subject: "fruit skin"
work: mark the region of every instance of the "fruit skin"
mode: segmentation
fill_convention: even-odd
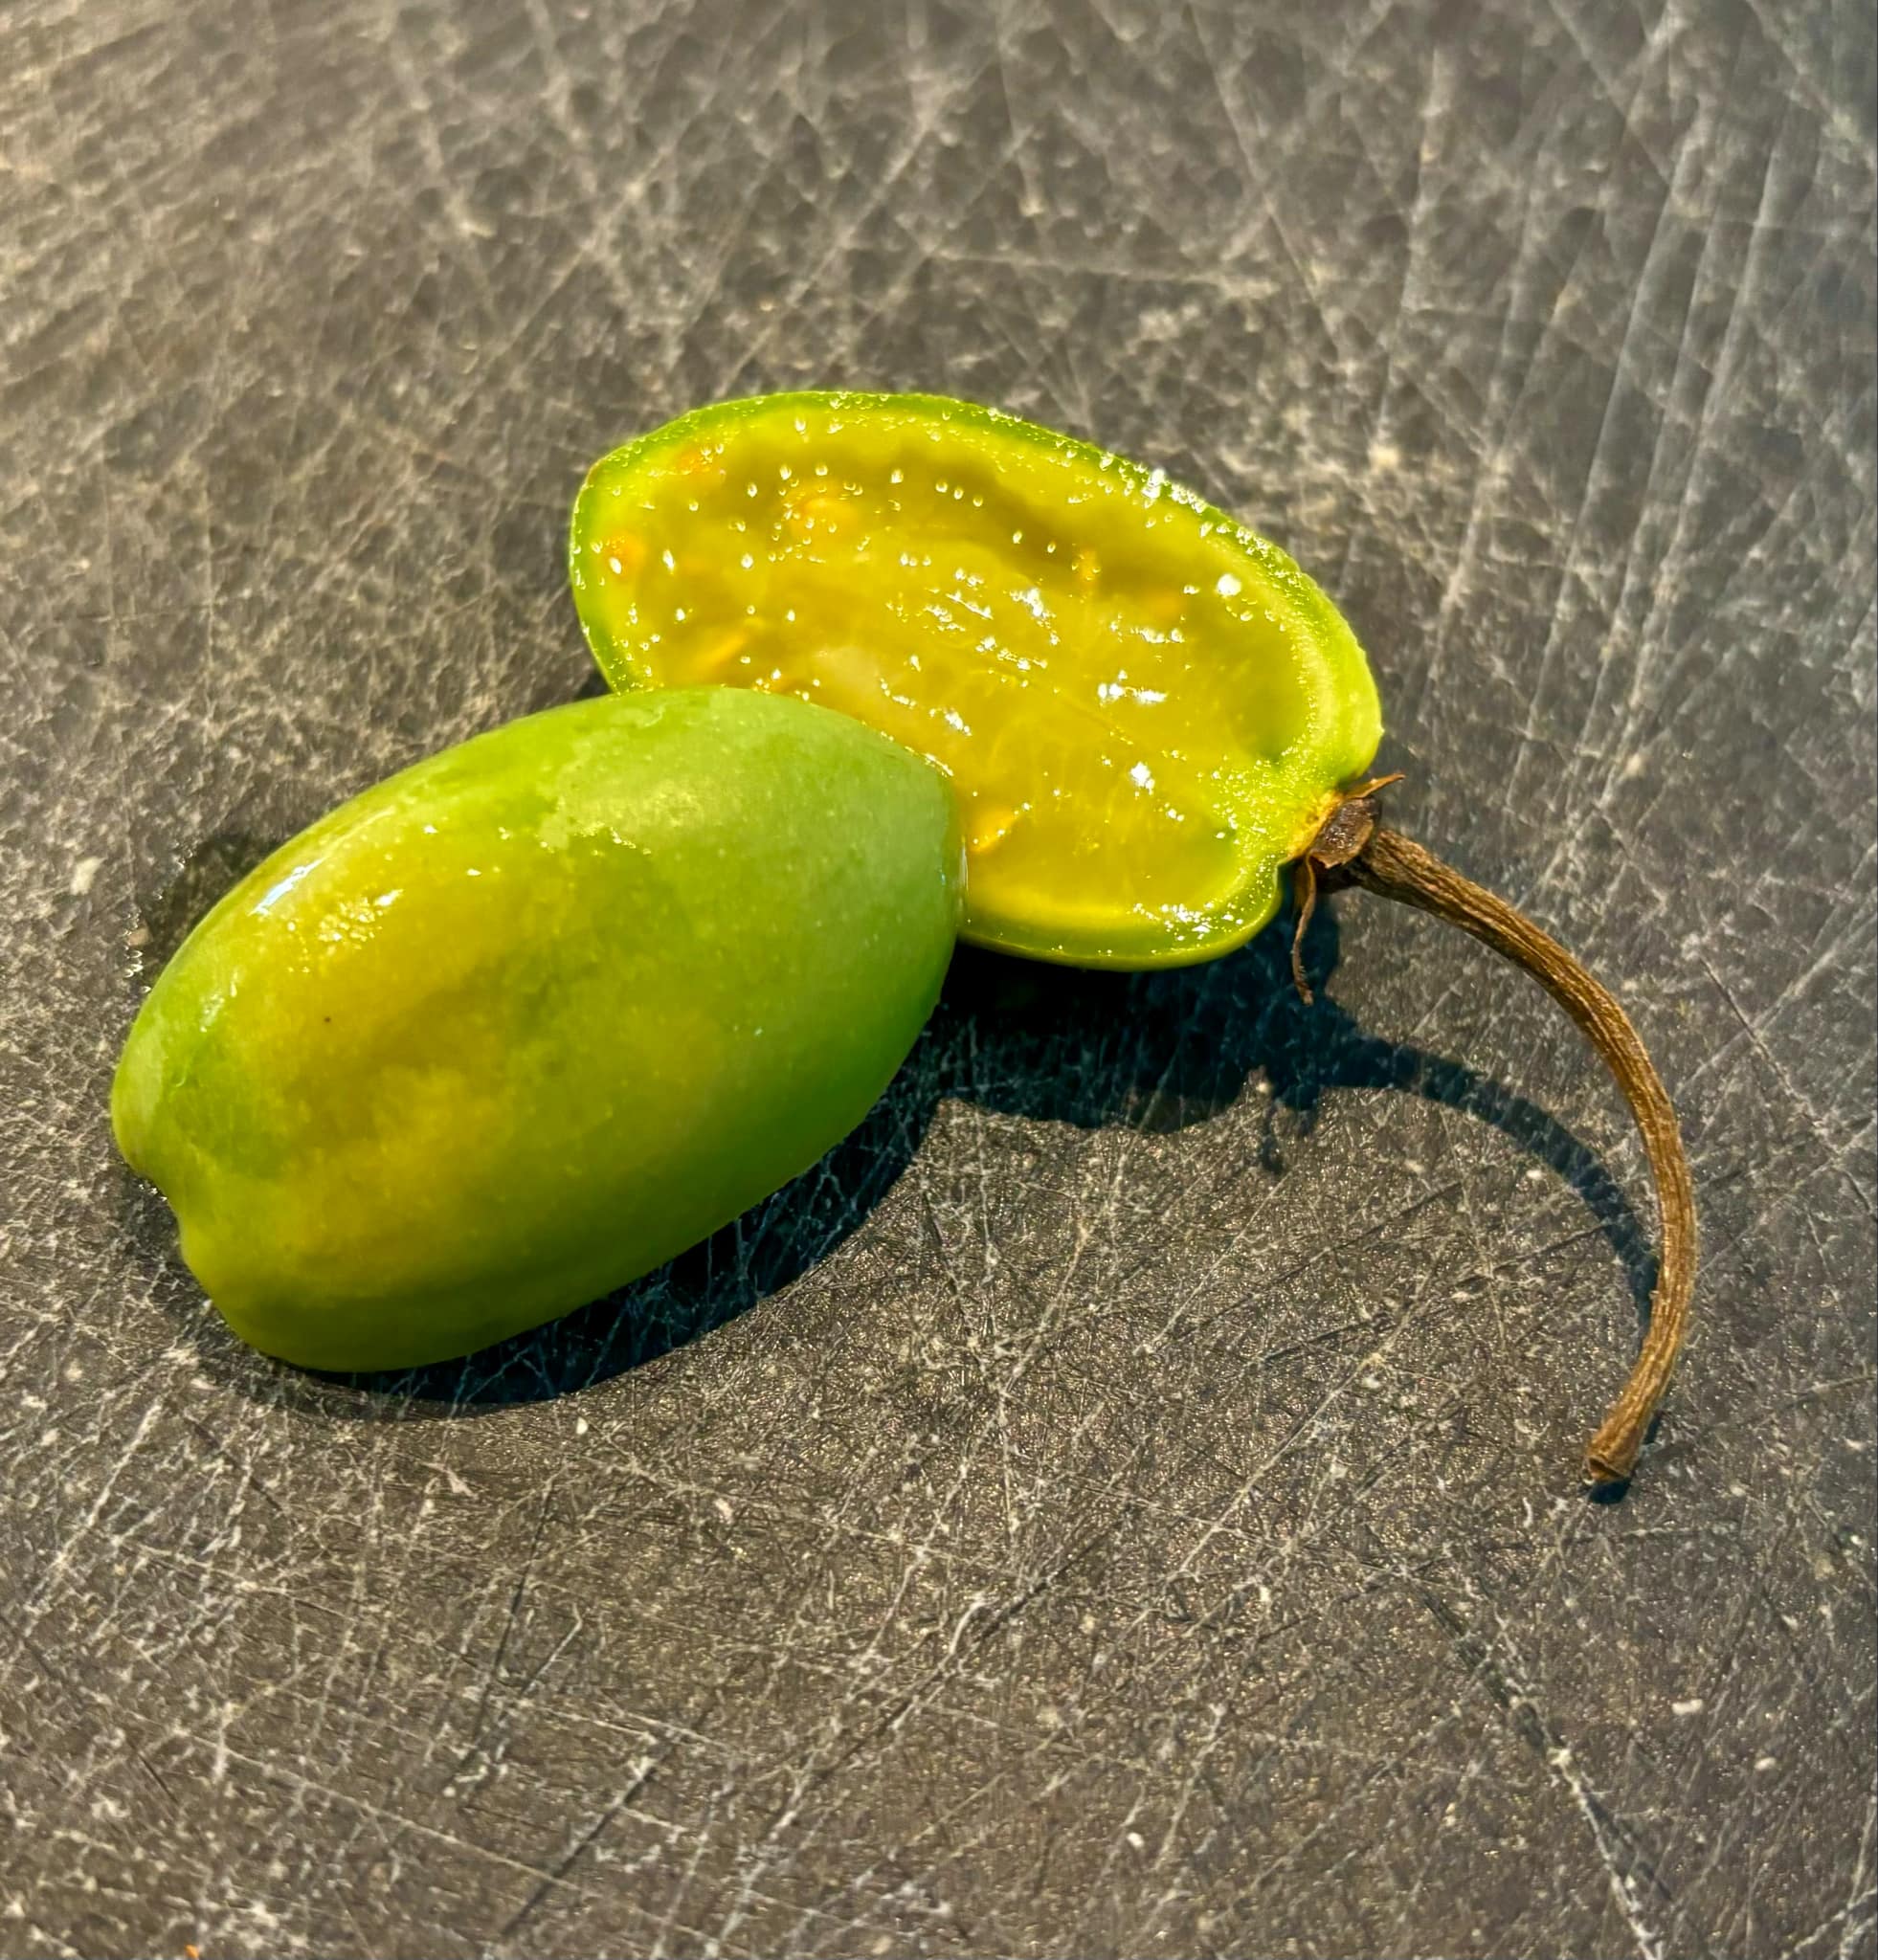
[[[584,633],[610,685],[623,691],[704,679],[763,687],[766,678],[698,672],[683,649],[702,617],[693,603],[702,552],[687,566],[682,540],[662,559],[692,625],[677,634],[668,615],[619,617],[607,581],[658,580],[659,554],[649,530],[625,565],[607,555],[619,539],[706,494],[714,477],[741,478],[739,447],[793,426],[839,479],[842,450],[813,448],[828,433],[864,458],[868,443],[913,439],[936,468],[951,460],[1008,465],[1012,479],[1056,473],[1070,495],[1062,506],[1042,509],[1074,544],[1079,520],[1066,503],[1128,502],[1186,532],[1162,545],[1170,573],[1204,568],[1209,583],[1228,553],[1246,632],[1223,647],[1213,676],[1225,712],[1208,702],[1192,720],[1209,755],[1181,757],[1218,787],[1218,816],[1231,827],[1238,867],[1226,891],[1207,880],[1128,906],[1058,907],[1069,884],[1044,874],[1013,899],[1001,854],[988,864],[974,856],[961,936],[999,950],[1070,965],[1131,969],[1184,965],[1218,957],[1249,940],[1280,907],[1283,867],[1302,856],[1349,786],[1369,772],[1383,733],[1379,700],[1364,653],[1333,604],[1284,550],[1155,470],[993,408],[930,394],[802,390],[705,405],[625,443],[593,464],[574,503],[570,541],[570,576]],[[1258,731],[1278,651],[1301,656],[1307,705],[1299,731],[1266,745]],[[870,570],[858,564],[841,582],[837,605],[799,615],[811,641],[822,633],[866,642]],[[1116,883],[1112,826],[1090,811],[1061,852],[1060,870],[1084,859],[1086,897]],[[885,706],[842,706],[951,768]],[[1040,764],[1031,764],[1019,793],[1060,794]],[[1250,748],[1220,733],[1241,709],[1254,724]],[[928,710],[947,707],[942,685],[923,680],[912,688]],[[1107,860],[1089,873],[1092,848]],[[969,819],[973,796],[961,774]],[[1009,815],[1001,794],[992,815]]]
[[[662,1263],[813,1164],[859,1122],[894,1074],[932,1009],[954,942],[963,872],[952,796],[927,764],[853,721],[799,702],[715,688],[585,701],[519,721],[423,762],[348,802],[275,854],[211,911],[161,974],[132,1026],[112,1088],[112,1119],[123,1155],[170,1198],[188,1263],[236,1333],[266,1352],[313,1369],[370,1370],[451,1358],[558,1316]]]

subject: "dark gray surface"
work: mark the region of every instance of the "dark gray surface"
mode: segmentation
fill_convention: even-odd
[[[0,1949],[20,1954],[1150,1953],[1851,1955],[1873,1951],[1873,30],[1868,5],[1644,5],[852,8],[27,4],[8,8],[0,98]],[[1623,1111],[1540,998],[1436,926],[1347,896],[1314,947],[1330,997],[1308,1014],[1286,993],[1276,935],[1223,968],[1132,984],[967,969],[885,1110],[824,1172],[622,1303],[442,1378],[365,1391],[295,1379],[233,1347],[170,1253],[168,1214],[114,1164],[103,1102],[146,957],[263,845],[415,755],[591,684],[560,569],[566,504],[597,451],[699,399],[810,381],[927,387],[1001,402],[1168,465],[1284,541],[1333,590],[1372,651],[1389,707],[1399,817],[1570,940],[1625,996],[1681,1102],[1707,1247],[1688,1368],[1628,1503],[1586,1504],[1575,1454],[1629,1357],[1647,1195]]]

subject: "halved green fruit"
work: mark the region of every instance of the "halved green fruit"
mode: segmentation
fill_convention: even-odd
[[[1380,822],[1373,794],[1396,778],[1363,781],[1381,737],[1379,702],[1362,652],[1330,602],[1283,552],[1154,471],[994,411],[926,395],[797,392],[703,408],[627,445],[594,465],[574,506],[570,561],[576,606],[598,661],[615,690],[720,682],[802,696],[847,712],[926,756],[953,781],[969,856],[964,936],[1004,950],[1085,966],[1155,967],[1211,959],[1250,938],[1278,908],[1280,867],[1297,861],[1294,978],[1310,999],[1299,948],[1320,881],[1365,888],[1448,920],[1544,985],[1610,1066],[1639,1122],[1657,1189],[1663,1243],[1648,1333],[1624,1389],[1584,1455],[1587,1481],[1605,1489],[1627,1481],[1677,1356],[1693,1291],[1696,1226],[1688,1168],[1666,1092],[1621,1006],[1565,949],[1507,903]]]
[[[1150,968],[1210,959],[1251,937],[1278,908],[1281,867],[1306,851],[1347,785],[1368,768],[1381,737],[1379,702],[1363,653],[1332,605],[1283,551],[1154,471],[996,411],[925,395],[803,392],[702,408],[612,453],[592,470],[574,506],[570,563],[576,606],[600,667],[615,690],[717,682],[799,696],[854,715],[928,758],[954,782],[970,855],[965,937],[1003,950],[1081,965]]]

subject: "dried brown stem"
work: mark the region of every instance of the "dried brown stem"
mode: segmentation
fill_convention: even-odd
[[[1323,856],[1313,846],[1314,886],[1349,882],[1428,912],[1471,934],[1535,979],[1571,1016],[1612,1071],[1639,1125],[1655,1185],[1660,1221],[1660,1259],[1648,1327],[1629,1378],[1585,1452],[1586,1482],[1607,1488],[1628,1481],[1684,1341],[1695,1276],[1696,1228],[1690,1173],[1673,1108],[1644,1048],[1620,1004],[1568,951],[1509,903],[1464,877],[1416,842],[1375,822],[1373,808],[1359,790],[1347,805],[1346,836]]]

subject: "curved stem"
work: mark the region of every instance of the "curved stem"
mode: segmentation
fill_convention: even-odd
[[[1568,951],[1507,902],[1461,875],[1410,838],[1377,824],[1357,851],[1339,865],[1340,879],[1456,924],[1535,979],[1571,1016],[1610,1068],[1639,1125],[1655,1185],[1661,1235],[1659,1272],[1646,1333],[1628,1380],[1585,1452],[1586,1482],[1604,1488],[1628,1481],[1656,1408],[1662,1399],[1685,1336],[1696,1268],[1696,1227],[1690,1172],[1673,1108],[1644,1048],[1619,1002]]]

